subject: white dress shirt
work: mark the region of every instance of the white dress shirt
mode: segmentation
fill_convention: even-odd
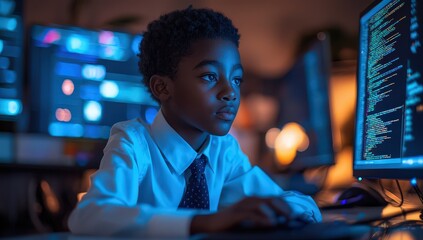
[[[247,196],[280,196],[292,207],[294,214],[306,214],[313,217],[317,221],[321,221],[320,211],[311,197],[288,191],[284,191],[274,182],[257,166],[252,167],[247,157],[242,151],[236,140],[231,135],[221,136],[210,136],[199,152],[207,156],[208,160],[205,170],[210,199],[210,211],[178,208],[186,186],[187,170],[192,162],[199,154],[168,124],[160,111],[151,125],[142,122],[138,119],[117,123],[112,128],[109,140],[104,150],[104,154],[99,168],[91,178],[91,186],[72,213],[68,221],[70,230],[77,234],[158,237],[189,237],[189,232],[191,220],[194,215],[213,212],[223,207],[233,204]]]

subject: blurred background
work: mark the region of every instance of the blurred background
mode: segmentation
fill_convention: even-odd
[[[360,13],[370,4],[370,0],[301,0],[297,1],[279,0],[178,0],[147,1],[143,0],[0,0],[0,191],[0,236],[67,230],[66,220],[70,212],[89,185],[89,177],[98,166],[111,125],[115,122],[137,117],[151,123],[158,108],[141,84],[142,77],[137,70],[137,47],[149,22],[170,11],[185,8],[191,5],[195,8],[207,7],[222,12],[230,18],[241,34],[240,53],[245,72],[240,109],[231,131],[249,157],[252,164],[262,166],[283,188],[302,191],[313,196],[323,189],[336,189],[346,187],[354,181],[352,174],[352,146],[354,133],[356,86],[356,64]]]

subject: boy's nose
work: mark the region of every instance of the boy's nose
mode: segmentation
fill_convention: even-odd
[[[234,101],[238,98],[237,97],[234,91],[231,91],[229,92],[221,98],[223,99],[221,100],[228,101]]]
[[[237,98],[237,94],[232,85],[230,82],[231,81],[222,81],[222,89],[220,93],[220,100],[229,101],[235,101]]]

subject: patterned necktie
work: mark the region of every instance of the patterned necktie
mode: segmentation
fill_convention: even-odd
[[[191,171],[191,175],[188,182],[185,193],[180,203],[178,208],[184,208],[205,209],[209,210],[209,194],[206,180],[204,172],[205,166],[207,162],[207,158],[205,155],[201,155],[199,158],[195,159],[193,163],[191,164],[189,168]]]

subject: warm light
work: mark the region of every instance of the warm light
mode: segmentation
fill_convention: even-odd
[[[62,86],[62,90],[65,95],[71,95],[74,91],[74,85],[72,81],[68,79],[67,79],[63,81]]]
[[[272,150],[275,146],[275,142],[277,137],[280,132],[280,129],[278,128],[272,128],[267,131],[265,136],[265,140],[267,147],[272,148]]]
[[[416,108],[418,113],[419,112],[423,112],[423,104],[422,104],[420,106],[419,104]]]
[[[69,109],[64,109],[65,115],[65,122],[69,122],[71,120],[72,116],[72,115]]]
[[[297,149],[299,152],[303,152],[307,150],[309,146],[309,139],[306,133],[304,132],[303,132],[301,140],[297,148]]]
[[[67,109],[61,108],[57,108],[59,109],[56,109],[55,115],[57,120],[63,122],[69,122],[71,119],[71,112]]]
[[[406,231],[402,231],[394,232],[388,235],[386,239],[387,240],[393,240],[397,239],[406,240],[415,240],[419,239],[418,236],[414,236],[413,233],[410,232],[410,229],[408,233],[406,229]]]
[[[277,136],[274,144],[275,148],[275,152],[278,162],[283,165],[287,165],[291,163],[294,159],[297,151],[304,151],[308,148],[309,144],[309,139],[304,129],[297,123],[292,122],[285,125]]]
[[[80,201],[87,192],[82,192],[77,194],[77,198],[78,202]]]
[[[296,149],[293,147],[289,147],[285,145],[281,144],[283,145],[275,145],[275,152],[278,163],[285,166],[291,164],[294,159],[296,155]]]
[[[58,213],[60,209],[60,206],[57,198],[47,181],[43,180],[41,182],[41,188],[43,193],[45,197],[46,205],[49,211],[53,213]]]

